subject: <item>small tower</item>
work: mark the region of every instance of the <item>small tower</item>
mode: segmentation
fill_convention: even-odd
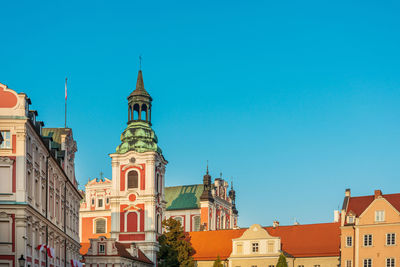
[[[236,193],[233,187],[233,180],[231,183],[231,190],[229,192],[229,198],[231,199],[232,205],[232,225],[233,223],[232,227],[235,228],[237,227],[238,209],[237,211],[236,204]]]
[[[167,163],[158,144],[157,136],[151,127],[151,111],[152,99],[149,93],[145,90],[143,81],[142,70],[139,71],[135,90],[128,97],[128,125],[121,135],[121,144],[116,148],[116,152],[109,155],[112,159],[112,182],[111,215],[111,237],[123,243],[136,243],[149,259],[156,263],[156,254],[159,248],[157,240],[162,231],[161,223],[165,209],[164,193],[165,179],[165,167]]]

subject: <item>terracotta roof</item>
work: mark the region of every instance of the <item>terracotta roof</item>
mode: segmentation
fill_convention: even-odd
[[[339,248],[340,244],[340,234],[339,223],[323,223],[321,224],[297,225],[290,226],[264,227],[271,236],[277,236],[281,238],[282,250],[288,254],[297,257],[332,256],[339,256],[340,252]],[[232,240],[241,236],[247,229],[239,229],[237,230],[222,230],[212,231],[190,232],[191,242],[195,252],[193,256],[195,260],[215,260],[219,255],[221,259],[227,259],[230,255],[232,251]]]
[[[88,251],[88,250],[90,247],[90,243],[80,243],[81,247],[80,249],[80,253],[81,255],[85,255]]]
[[[110,255],[113,256],[119,256],[143,262],[152,264],[152,261],[149,259],[147,257],[139,248],[138,251],[138,257],[133,257],[126,249],[130,247],[130,243],[123,243],[115,242],[115,246],[117,249],[118,255]],[[90,248],[90,243],[81,243],[81,247],[80,252],[81,255],[87,256],[88,249]]]
[[[354,212],[356,216],[360,216],[364,211],[374,200],[374,195],[368,195],[370,196],[350,197],[348,206],[346,211],[348,212],[352,211]],[[382,198],[383,197],[400,212],[400,193],[396,193],[398,194],[390,194],[382,195]]]
[[[138,257],[133,257],[126,249],[130,247],[130,244],[124,243],[115,242],[115,245],[117,249],[118,253],[119,256],[143,262],[152,264],[152,261],[149,260],[142,251],[138,248]]]

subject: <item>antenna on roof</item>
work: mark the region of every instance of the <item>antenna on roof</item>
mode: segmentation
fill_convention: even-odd
[[[104,174],[101,170],[100,172],[100,181],[103,181],[103,174]]]

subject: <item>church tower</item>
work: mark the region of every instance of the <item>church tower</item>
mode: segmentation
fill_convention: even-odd
[[[150,95],[145,89],[141,69],[137,78],[136,88],[128,97],[128,118],[127,127],[121,135],[121,144],[116,148],[116,152],[109,155],[112,159],[112,196],[110,200],[111,208],[111,237],[123,243],[130,243],[135,242],[140,249],[144,252],[149,259],[156,263],[156,254],[159,248],[157,239],[161,232],[161,223],[165,209],[164,193],[165,179],[165,166],[167,162],[164,158],[158,144],[157,136],[151,127],[151,117],[152,99]]]

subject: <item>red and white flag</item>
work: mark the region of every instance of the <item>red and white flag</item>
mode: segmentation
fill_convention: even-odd
[[[48,247],[44,244],[39,245],[37,247],[37,251],[38,249],[40,253],[42,250],[47,248]]]

